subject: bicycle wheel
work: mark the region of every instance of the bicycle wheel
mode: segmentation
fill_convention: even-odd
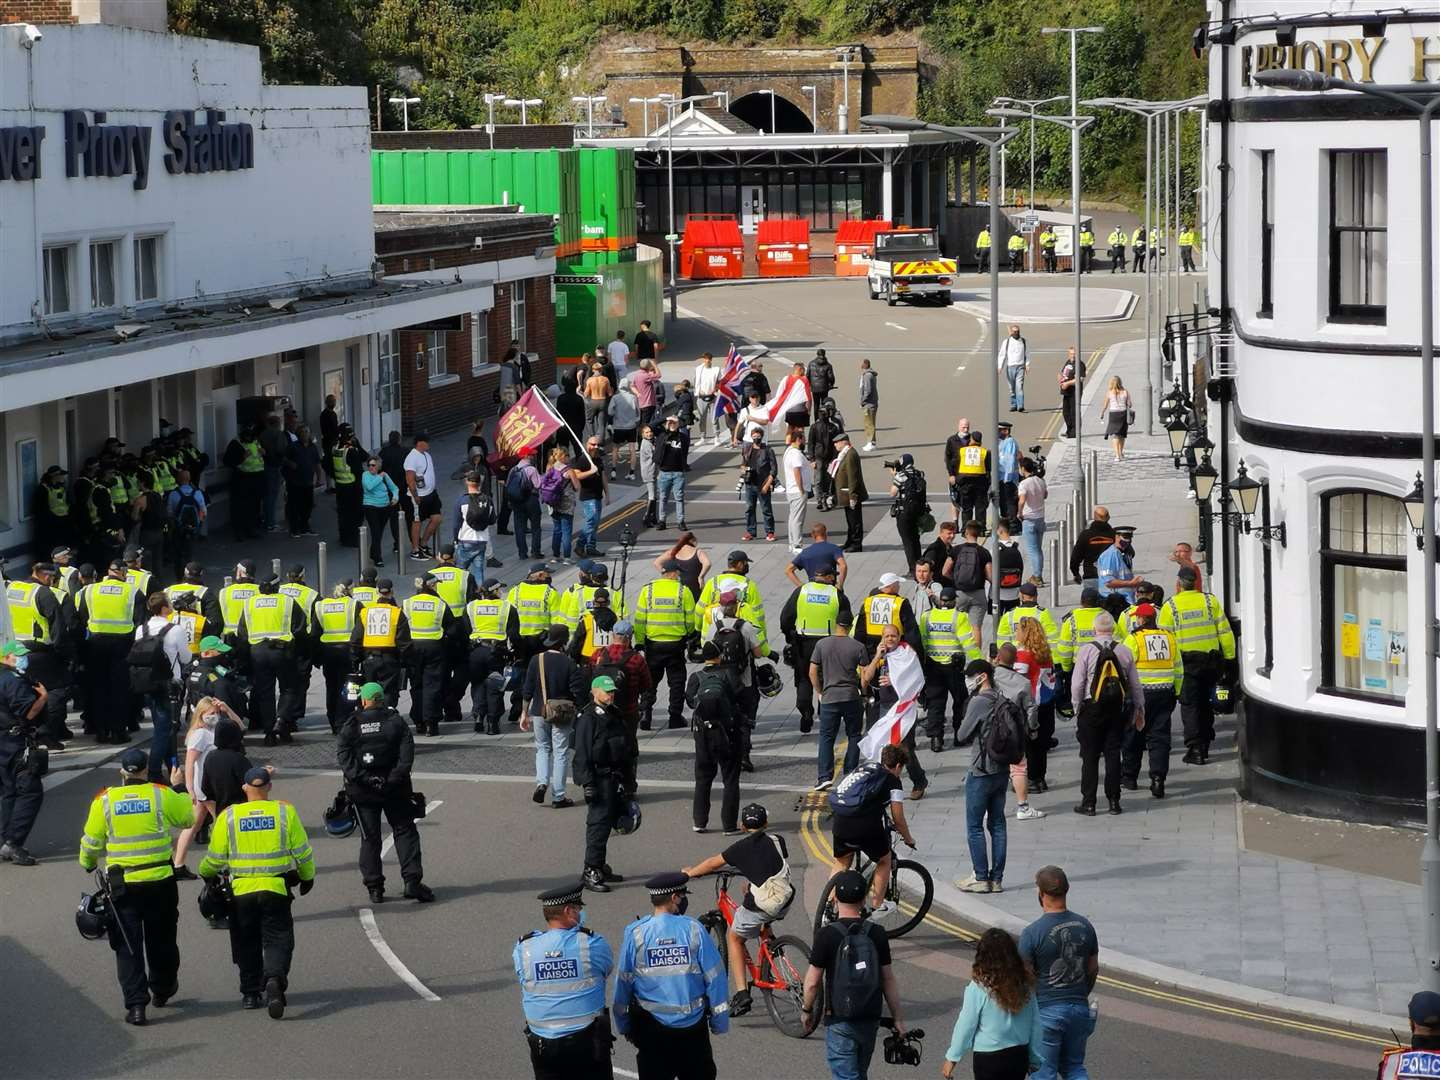
[[[718,910],[713,910],[697,919],[711,937],[720,955],[723,964],[728,972],[729,958],[726,940],[728,927],[722,913]]]
[[[816,909],[813,926],[813,930],[817,934],[827,924],[834,921],[837,916],[837,910],[834,898],[834,891],[839,871],[827,881]]]
[[[786,935],[770,939],[760,966],[761,982],[785,983],[785,989],[767,989],[763,991],[766,1007],[773,1023],[784,1035],[794,1038],[806,1038],[805,1017],[803,1007],[804,979],[809,966],[810,948],[800,937]]]
[[[892,871],[885,898],[895,906],[894,910],[881,917],[872,916],[870,920],[884,927],[889,937],[900,937],[912,930],[921,923],[933,903],[934,883],[928,869],[917,861],[906,859],[893,859]],[[867,876],[867,884],[873,876],[873,868]]]

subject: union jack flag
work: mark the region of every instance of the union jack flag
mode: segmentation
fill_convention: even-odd
[[[732,342],[716,387],[715,417],[720,418],[727,414],[738,413],[741,397],[740,392],[741,384],[750,367],[748,359],[741,354]]]

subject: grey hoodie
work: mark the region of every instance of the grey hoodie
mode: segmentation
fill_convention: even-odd
[[[1032,691],[1029,678],[1009,667],[995,665],[993,673],[993,677],[996,688],[1007,698],[1015,702],[1025,712],[1027,733],[1032,738],[1038,731],[1038,706]]]

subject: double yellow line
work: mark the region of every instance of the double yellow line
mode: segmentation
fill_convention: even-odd
[[[1251,1010],[1172,992],[1113,977],[1101,975],[1097,983],[1108,988],[1176,1006],[1242,1021],[1264,1024],[1294,1032],[1323,1036],[1377,1048],[1393,1048],[1393,1041],[1357,1032],[1311,1023],[1298,1019]],[[801,814],[800,835],[811,854],[821,866],[834,867],[834,861],[820,825],[820,809],[823,804],[823,794],[811,793],[804,797],[806,804]],[[938,916],[932,910],[924,921],[948,936],[969,943],[975,942],[979,935],[975,932]],[[843,755],[843,748],[837,748],[837,758]]]

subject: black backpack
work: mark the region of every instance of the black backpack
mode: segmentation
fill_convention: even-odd
[[[861,1019],[873,1010],[873,1003],[882,986],[882,975],[878,949],[870,934],[868,923],[858,922],[846,928],[844,937],[836,951],[831,967],[830,1008],[833,1018],[837,1020]]]
[[[1024,711],[1018,704],[997,690],[995,694],[996,699],[984,733],[983,744],[984,753],[992,764],[1004,766],[1019,764],[1025,760],[1026,742],[1026,719]]]
[[[736,625],[718,628],[712,640],[719,650],[722,664],[738,669],[745,664],[749,651],[743,634],[739,628],[739,622],[744,620],[738,620]]]
[[[534,490],[534,485],[522,462],[513,467],[507,477],[505,488],[507,496],[512,503],[521,502],[527,499]]]
[[[467,503],[464,515],[467,526],[473,530],[480,531],[485,529],[495,522],[496,516],[493,502],[486,492],[467,494]]]
[[[175,512],[175,523],[178,530],[183,534],[189,535],[198,532],[200,525],[200,504],[193,489],[189,492],[178,491],[178,502]]]
[[[634,655],[634,650],[629,650],[617,661],[608,661],[595,665],[592,672],[592,680],[601,676],[609,676],[615,683],[617,695],[623,693],[625,689],[626,677],[624,666],[632,655]]]
[[[985,583],[983,566],[982,551],[978,544],[966,542],[955,546],[954,552],[954,564],[952,570],[953,587],[958,591],[973,591],[983,588]]]
[[[1101,709],[1110,715],[1123,714],[1129,706],[1129,689],[1127,679],[1116,654],[1114,641],[1092,641],[1096,652],[1089,689],[1089,698]]]
[[[155,694],[164,690],[173,678],[173,667],[164,650],[164,638],[174,628],[174,624],[168,624],[156,635],[147,634],[135,640],[127,656],[130,690],[137,694]]]
[[[693,710],[694,729],[710,756],[718,761],[728,761],[734,756],[735,748],[731,733],[723,723],[713,717],[711,713],[729,711],[732,691],[730,681],[719,673],[712,671],[704,671],[700,673]],[[707,708],[711,704],[720,706],[718,709]]]

